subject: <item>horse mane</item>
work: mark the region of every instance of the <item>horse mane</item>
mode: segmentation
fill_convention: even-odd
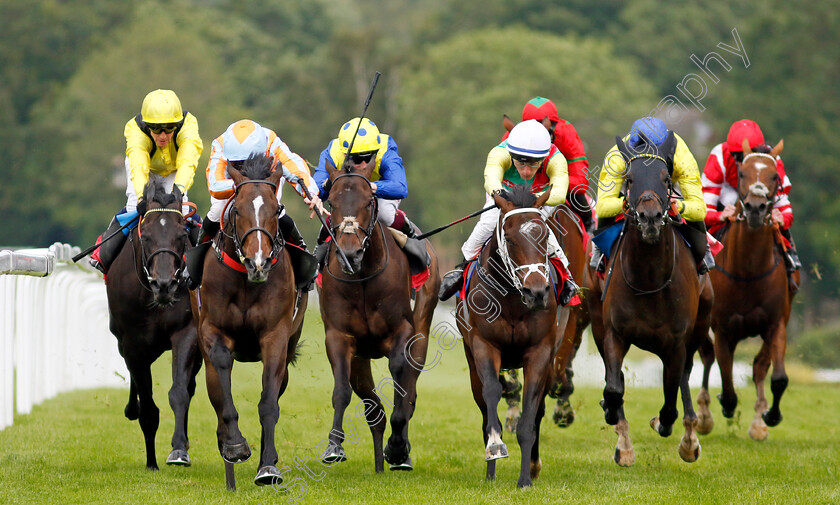
[[[249,179],[256,180],[263,180],[268,179],[272,172],[273,158],[265,155],[255,155],[243,161],[239,170],[241,174]]]
[[[523,184],[513,186],[511,189],[503,189],[500,194],[503,198],[516,206],[516,207],[523,208],[533,207],[538,197],[530,191],[530,186]]]
[[[161,207],[165,207],[175,202],[176,198],[175,194],[167,192],[162,182],[158,180],[153,181],[151,179],[144,188],[144,199],[148,202],[155,202],[161,205]],[[151,200],[148,198],[149,192],[154,189]]]

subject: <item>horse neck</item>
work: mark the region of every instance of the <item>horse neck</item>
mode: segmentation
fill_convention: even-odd
[[[746,221],[733,221],[723,241],[724,245],[722,263],[725,268],[747,273],[766,270],[770,266],[774,264],[775,233],[773,227],[766,225],[759,228],[751,228]]]
[[[481,282],[487,285],[488,293],[494,296],[509,296],[514,295],[519,299],[519,293],[513,284],[508,271],[502,259],[498,241],[495,232],[491,239],[484,248],[478,260],[479,267],[483,269],[483,274],[476,276]]]
[[[659,240],[655,244],[650,244],[642,240],[641,233],[635,226],[629,224],[625,229],[625,235],[618,247],[615,257],[620,261],[625,278],[644,289],[651,286],[657,287],[667,281],[671,276],[675,267],[677,238],[676,231],[670,224],[666,224],[662,229]]]

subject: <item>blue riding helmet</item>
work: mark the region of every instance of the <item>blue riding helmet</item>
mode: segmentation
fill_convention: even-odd
[[[664,122],[660,119],[652,117],[645,117],[636,120],[631,127],[629,141],[626,143],[630,146],[635,147],[639,146],[642,142],[640,134],[644,134],[654,145],[659,146],[666,140],[668,134],[668,130]]]

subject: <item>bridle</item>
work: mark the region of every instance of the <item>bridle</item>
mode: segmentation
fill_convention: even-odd
[[[768,211],[764,217],[765,225],[770,225],[772,221],[772,210],[778,198],[778,189],[780,182],[778,176],[774,179],[775,183],[772,191],[767,191],[768,188],[759,180],[750,185],[746,194],[741,194],[741,178],[739,169],[738,176],[738,198],[740,205],[740,211],[736,217],[736,220],[741,221],[746,220],[745,209],[745,200],[750,194],[767,197],[768,201]],[[751,157],[768,158],[771,162],[771,166],[775,175],[776,171],[776,159],[770,154],[753,152],[744,157],[741,166]],[[766,190],[768,194],[764,194]]]
[[[178,283],[182,284],[185,280],[182,274],[186,265],[183,256],[183,252],[179,253],[173,249],[165,248],[159,248],[150,254],[147,253],[142,240],[139,240],[141,255],[142,269],[146,279],[147,283],[151,284],[152,279],[149,268],[150,268],[152,259],[159,254],[172,254],[176,259],[176,263],[177,267],[174,276]],[[142,224],[148,215],[154,213],[174,213],[183,217],[183,213],[180,209],[162,208],[156,208],[152,209],[148,209],[144,215],[137,228],[138,239],[142,239]],[[185,249],[188,236],[185,232],[183,238]]]
[[[235,201],[239,191],[242,187],[248,184],[267,184],[273,189],[272,196],[276,194],[277,189],[277,185],[271,181],[265,180],[252,179],[243,181],[236,185],[235,193],[231,199],[233,205],[230,211],[231,233],[223,232],[225,236],[230,237],[233,241],[235,251],[240,263],[244,263],[246,258],[242,250],[243,244],[247,237],[253,233],[263,233],[271,240],[272,246],[271,252],[267,258],[269,262],[268,270],[271,270],[278,262],[278,256],[286,244],[278,225],[276,232],[272,235],[266,228],[259,226],[255,226],[248,229],[241,237],[237,231],[237,217],[239,213],[236,206]],[[275,215],[279,218],[283,210],[283,206],[279,204]]]
[[[347,216],[339,223],[331,227],[334,236],[339,233],[348,234],[354,234],[360,241],[363,253],[366,251],[370,244],[370,239],[373,233],[378,217],[378,202],[375,196],[372,195],[367,207],[372,209],[372,216],[367,228],[361,228],[357,219],[355,216]],[[333,188],[337,180],[346,177],[358,177],[364,180],[370,187],[370,180],[362,174],[348,172],[337,176],[333,181]],[[358,232],[363,232],[363,237],[359,237]]]
[[[641,203],[651,200],[655,200],[662,212],[662,217],[657,226],[661,228],[667,223],[675,224],[679,224],[681,221],[679,217],[672,217],[669,212],[670,208],[670,198],[674,193],[674,187],[669,172],[669,175],[666,187],[667,191],[667,198],[663,200],[655,191],[644,191],[634,203],[630,205],[627,198],[625,198],[623,214],[641,230],[642,227],[638,207]],[[663,162],[667,166],[667,162],[664,157],[655,154],[647,153],[642,153],[634,155],[630,158],[627,164],[629,174],[629,166],[634,160],[642,158],[653,158]],[[629,197],[630,184],[628,182],[626,190],[627,197]]]
[[[524,287],[524,283],[531,274],[536,273],[542,276],[546,282],[550,282],[547,248],[544,248],[544,256],[545,260],[541,263],[534,263],[522,265],[517,265],[512,259],[509,254],[504,229],[505,220],[514,215],[528,213],[535,213],[539,215],[542,222],[546,223],[546,218],[539,209],[531,208],[520,208],[511,210],[502,216],[496,229],[496,238],[498,246],[498,251],[505,269],[505,272],[512,284],[521,294]],[[552,233],[551,231],[546,224],[547,233]],[[522,275],[520,280],[520,272],[524,272]]]

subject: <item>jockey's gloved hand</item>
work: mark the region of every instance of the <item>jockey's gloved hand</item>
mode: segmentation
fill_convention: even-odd
[[[137,212],[142,216],[146,213],[146,207],[147,207],[146,203],[144,199],[138,199],[138,201],[136,207]]]

